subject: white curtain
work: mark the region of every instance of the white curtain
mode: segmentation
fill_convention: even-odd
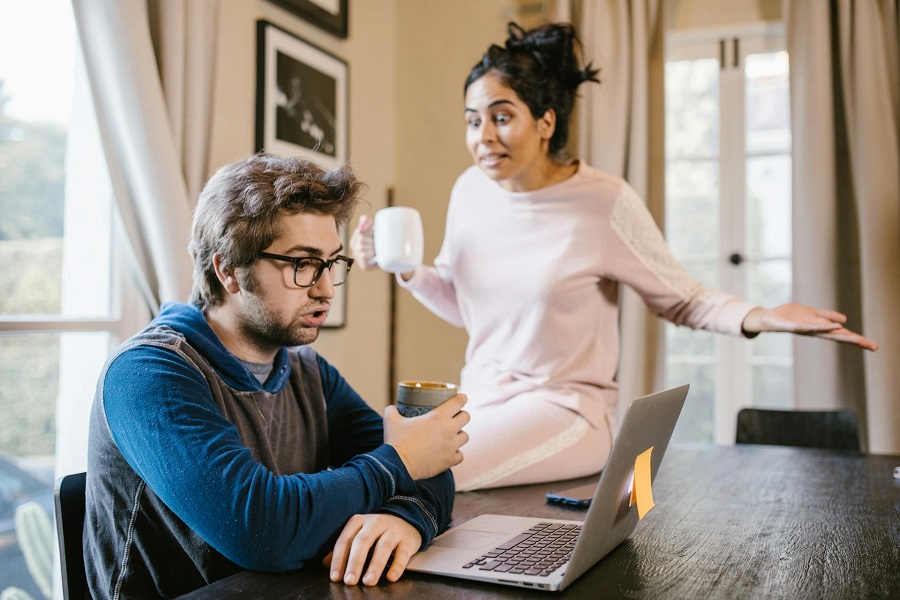
[[[219,0],[71,0],[113,191],[130,245],[138,279],[151,312],[157,312],[162,302],[187,300],[190,292],[192,266],[186,250],[189,239],[192,206],[207,174]]]
[[[794,299],[808,304],[838,308],[848,314],[851,327],[877,340],[882,346],[875,354],[812,340],[795,340],[795,396],[798,407],[852,408],[867,428],[868,450],[874,453],[900,453],[900,369],[896,368],[900,347],[900,217],[900,33],[898,0],[784,0],[787,44],[791,63],[791,98],[794,169]]]
[[[644,199],[660,227],[664,222],[664,43],[665,19],[662,0],[600,0],[570,3],[574,23],[585,46],[585,59],[600,68],[601,84],[582,85],[579,106],[578,154],[582,160],[602,170],[625,178]],[[620,328],[621,350],[617,380],[620,387],[620,411],[633,398],[650,393],[660,387],[663,355],[663,325],[649,313],[643,300],[628,287],[620,289]]]

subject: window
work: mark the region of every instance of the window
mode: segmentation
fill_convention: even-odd
[[[788,82],[788,59],[780,32],[769,29],[725,37],[687,36],[671,38],[666,66],[666,235],[674,254],[691,274],[709,287],[721,289],[768,308],[789,301],[791,293],[791,151]],[[691,381],[692,390],[673,438],[682,442],[733,443],[736,411],[743,406],[792,407],[792,344],[789,334],[763,335],[750,342],[706,332],[696,332],[668,324],[666,332],[666,382],[673,385]]]
[[[123,317],[122,304],[134,302],[135,294],[114,249],[116,219],[86,86],[79,76],[75,28],[69,0],[42,0],[34,2],[0,2],[0,415],[0,573],[0,591],[9,586],[21,587],[35,598],[44,597],[44,588],[38,582],[47,576],[29,572],[17,541],[13,518],[17,506],[33,501],[52,514],[52,487],[56,475],[85,468],[88,412],[99,372],[111,348],[147,319],[144,311],[127,311],[130,321]],[[66,150],[77,136],[76,151]]]

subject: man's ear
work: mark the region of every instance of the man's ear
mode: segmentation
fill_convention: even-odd
[[[237,279],[235,276],[233,267],[223,265],[221,258],[217,253],[213,257],[213,264],[217,277],[225,290],[231,294],[235,294],[239,292],[241,288]]]
[[[555,132],[556,120],[556,114],[554,109],[550,108],[546,110],[543,116],[538,119],[537,124],[538,132],[543,140],[549,141]]]

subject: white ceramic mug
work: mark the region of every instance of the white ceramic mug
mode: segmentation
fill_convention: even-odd
[[[375,214],[374,227],[375,261],[382,270],[394,273],[411,272],[422,263],[424,247],[424,239],[422,223],[420,214],[415,208],[399,206],[382,209]]]

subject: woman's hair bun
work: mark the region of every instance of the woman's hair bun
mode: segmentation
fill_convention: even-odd
[[[507,28],[509,37],[504,45],[509,52],[527,53],[547,76],[558,80],[567,87],[576,88],[585,81],[600,82],[597,78],[598,70],[592,68],[590,63],[581,68],[578,54],[582,49],[573,25],[566,23],[555,23],[543,25],[527,31],[515,22],[510,22]]]

